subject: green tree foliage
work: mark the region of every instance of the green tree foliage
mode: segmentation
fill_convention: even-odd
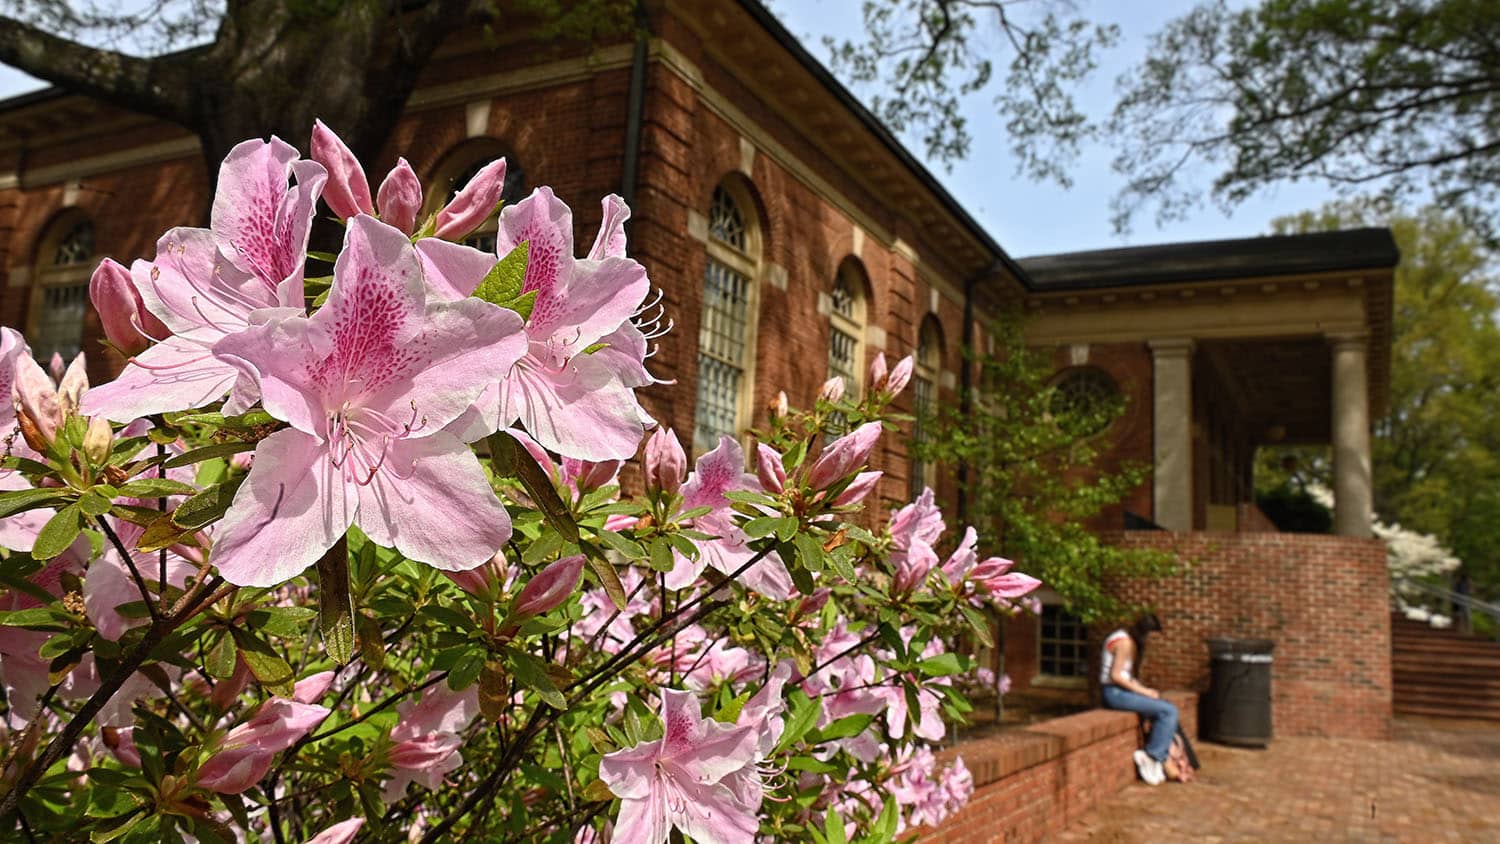
[[[1112,445],[1108,427],[1126,409],[1123,399],[1089,402],[1071,401],[1052,387],[1055,370],[1051,350],[1027,348],[1018,318],[1002,318],[993,331],[1001,346],[979,360],[982,375],[966,409],[950,409],[935,421],[932,438],[918,447],[921,458],[965,467],[966,516],[979,532],[981,546],[996,547],[1060,594],[1069,610],[1087,622],[1123,620],[1141,609],[1120,599],[1109,587],[1120,578],[1164,575],[1173,569],[1175,557],[1160,552],[1118,547],[1099,537],[1097,520],[1101,513],[1147,480],[1147,467],[1133,463],[1109,467],[1100,458]]]
[[[977,0],[868,0],[863,4],[864,36],[858,39],[825,39],[834,70],[870,93],[871,109],[893,130],[920,136],[930,158],[947,162],[967,156],[972,141],[960,105],[961,97],[980,91],[993,94],[995,106],[1006,119],[1012,145],[1022,171],[1032,178],[1051,178],[1067,185],[1067,166],[1076,158],[1080,144],[1095,137],[1098,129],[1076,105],[1071,89],[1095,69],[1097,53],[1116,43],[1118,27],[1089,23],[1068,0],[1000,0],[994,3]],[[1005,68],[1003,82],[996,80],[997,55]]]
[[[1432,207],[1415,213],[1397,211],[1378,199],[1340,202],[1275,221],[1280,233],[1319,231],[1365,225],[1389,225],[1403,255],[1395,275],[1394,326],[1389,409],[1375,425],[1372,452],[1376,512],[1383,521],[1436,536],[1469,566],[1477,586],[1493,597],[1500,592],[1500,435],[1494,421],[1500,417],[1500,291],[1497,287],[1495,254],[1458,215]],[[1327,458],[1322,452],[1304,450],[1292,469],[1304,478],[1317,479],[1326,472]],[[1259,465],[1272,471],[1257,474],[1257,487],[1263,490],[1280,482],[1273,470],[1281,455],[1266,455]]]
[[[1215,0],[1172,22],[1155,37],[1148,59],[1120,80],[1122,95],[1111,121],[1110,132],[1121,149],[1114,166],[1131,180],[1115,201],[1116,223],[1122,227],[1143,204],[1155,204],[1158,219],[1180,217],[1202,202],[1194,173],[1202,165],[1216,170],[1212,195],[1230,205],[1280,181],[1314,180],[1349,189],[1378,187],[1388,196],[1435,194],[1440,205],[1467,209],[1471,220],[1483,219],[1491,236],[1500,175],[1500,8],[1493,0],[1265,0],[1241,10]]]

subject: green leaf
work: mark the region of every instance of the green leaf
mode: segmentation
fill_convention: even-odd
[[[810,742],[817,743],[856,736],[864,732],[872,722],[875,716],[871,714],[855,714],[838,719],[811,734]]]
[[[777,503],[774,498],[766,494],[747,490],[734,490],[723,493],[724,497],[732,502],[767,506],[774,507]]]
[[[35,539],[31,555],[35,560],[52,560],[72,545],[82,530],[83,522],[82,508],[77,502],[63,508],[51,517]]]
[[[559,710],[567,710],[567,700],[553,683],[546,671],[546,667],[535,657],[527,653],[513,649],[507,649],[505,653],[513,675],[522,686],[536,692],[543,702]]]
[[[112,506],[112,500],[95,489],[84,493],[78,501],[78,505],[86,516],[92,518],[107,514]]]
[[[526,548],[522,555],[522,562],[532,566],[552,558],[568,543],[557,531],[546,530]]]
[[[664,536],[656,536],[650,544],[650,565],[652,569],[661,572],[669,572],[674,568],[675,564],[671,545]]]
[[[749,538],[760,538],[768,535],[776,531],[781,520],[776,517],[760,517],[749,520],[742,525],[742,529]]]
[[[639,543],[614,531],[602,530],[596,535],[601,542],[630,560],[640,560],[646,556],[646,551]]]
[[[70,491],[54,488],[34,488],[0,492],[0,519],[22,512],[55,505],[67,500],[74,494]]]
[[[319,625],[328,655],[340,665],[347,664],[353,656],[355,645],[354,614],[353,600],[349,580],[349,564],[346,537],[341,537],[317,562],[319,605]]]
[[[185,500],[173,511],[172,521],[182,528],[195,530],[204,527],[222,517],[231,504],[245,476],[241,475],[227,482],[214,485]]]
[[[230,632],[251,673],[262,686],[272,693],[284,697],[292,697],[295,675],[292,668],[272,647],[269,643],[243,628],[233,627]]]
[[[0,626],[14,627],[53,632],[63,631],[69,628],[66,619],[49,607],[44,606],[10,611],[0,612]]]
[[[982,647],[989,648],[994,647],[992,627],[988,619],[979,610],[961,602],[958,607],[971,628],[976,637],[976,643]]]
[[[189,484],[165,478],[141,478],[122,485],[118,489],[118,496],[143,499],[160,498],[178,495],[194,495],[199,491]]]
[[[191,450],[183,454],[169,458],[162,465],[167,469],[190,465],[214,458],[231,456],[240,453],[254,450],[258,444],[254,442],[235,442],[210,445]]]
[[[842,545],[827,554],[826,559],[831,569],[846,582],[852,584],[857,582],[858,576],[851,560],[852,553],[850,545]]]
[[[822,707],[820,699],[811,699],[799,689],[794,691],[788,696],[789,712],[783,732],[776,749],[779,752],[799,742],[816,723],[820,715]]]
[[[585,559],[590,569],[600,581],[603,587],[617,608],[622,611],[626,608],[628,597],[624,589],[623,584],[613,566],[597,548],[586,542],[580,545],[586,554]]]
[[[157,551],[182,542],[190,536],[195,531],[180,527],[174,523],[170,514],[162,514],[149,524],[136,544],[137,549],[144,552]]]
[[[523,241],[497,262],[483,278],[472,295],[484,301],[505,307],[522,295],[529,254],[529,241]]]
[[[923,659],[916,665],[923,674],[934,677],[947,676],[962,673],[966,668],[958,653],[948,652]]]
[[[827,811],[824,829],[827,844],[847,844],[848,841],[843,821],[834,807],[830,805]]]
[[[825,560],[828,555],[823,549],[822,544],[812,534],[804,532],[797,535],[794,540],[794,545],[798,553],[798,563],[810,572],[818,572],[823,569]]]
[[[206,656],[205,668],[208,674],[215,679],[222,680],[232,677],[236,667],[236,659],[237,649],[232,636],[226,633],[220,636],[215,644],[209,650]]]
[[[250,626],[260,629],[269,634],[282,637],[298,637],[305,634],[304,625],[313,618],[318,615],[318,611],[308,607],[284,606],[266,606],[255,609],[247,615]]]
[[[531,455],[513,437],[497,431],[487,439],[493,465],[497,475],[518,477],[528,494],[541,510],[548,524],[571,543],[578,543],[581,536],[568,507],[561,499],[547,474]]]

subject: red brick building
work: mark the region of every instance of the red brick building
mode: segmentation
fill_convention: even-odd
[[[1141,459],[1154,467],[1152,480],[1124,504],[1138,521],[1169,529],[1122,540],[1189,547],[1198,564],[1181,581],[1121,586],[1148,591],[1174,635],[1153,655],[1166,683],[1202,688],[1207,661],[1203,635],[1245,633],[1281,638],[1276,674],[1278,730],[1380,735],[1391,706],[1383,557],[1369,535],[1369,422],[1383,400],[1388,368],[1392,242],[1381,230],[1050,256],[1017,262],[755,1],[650,2],[647,50],[626,42],[588,50],[502,49],[476,38],[447,44],[426,71],[373,175],[405,156],[440,203],[455,182],[500,154],[510,159],[516,194],[545,183],[574,206],[581,237],[592,237],[600,196],[620,192],[632,204],[631,251],[648,269],[676,326],[653,361],[653,372],[678,384],[645,393],[656,419],[698,442],[763,423],[766,405],[777,390],[808,398],[832,372],[858,385],[874,355],[917,355],[919,366],[904,402],[955,402],[969,379],[962,348],[986,348],[985,316],[1011,304],[1031,310],[1030,341],[1055,346],[1079,390],[1121,390],[1131,399],[1127,416],[1114,425],[1112,459]],[[86,299],[87,274],[98,259],[149,257],[158,234],[170,226],[207,224],[208,187],[196,140],[182,129],[79,96],[45,91],[0,103],[0,322],[23,329],[40,355],[98,349],[99,324]],[[1261,443],[1333,442],[1337,454],[1338,537],[1301,538],[1266,534],[1250,500],[1250,458]],[[1064,613],[1012,623],[1005,664],[1021,683],[1076,685],[1086,652]],[[880,456],[883,501],[894,504],[927,483],[952,500],[953,481],[943,467],[912,465],[903,438],[889,437]],[[93,354],[94,377],[105,379],[121,362]]]

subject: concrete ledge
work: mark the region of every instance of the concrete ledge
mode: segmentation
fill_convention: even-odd
[[[967,808],[935,830],[924,830],[920,840],[934,844],[976,844],[980,842],[1034,842],[1056,833],[1136,778],[1131,752],[1139,746],[1139,718],[1132,713],[1095,709],[964,743],[939,755],[944,762],[960,756],[973,775],[976,789]],[[1197,693],[1176,690],[1164,696],[1178,707],[1186,735],[1196,735]]]

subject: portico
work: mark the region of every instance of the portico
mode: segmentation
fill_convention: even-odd
[[[1126,416],[1149,414],[1150,455],[1126,455],[1149,460],[1152,470],[1150,512],[1137,514],[1168,530],[1255,530],[1252,469],[1256,449],[1263,445],[1332,445],[1334,457],[1335,533],[1356,537],[1370,537],[1372,502],[1370,426],[1385,400],[1390,342],[1392,271],[1398,256],[1385,229],[1352,231],[1146,247],[1033,258],[1021,262],[1037,286],[1029,301],[1028,340],[1036,346],[1106,344],[1133,346],[1149,357],[1149,388],[1136,384],[1138,400]]]

